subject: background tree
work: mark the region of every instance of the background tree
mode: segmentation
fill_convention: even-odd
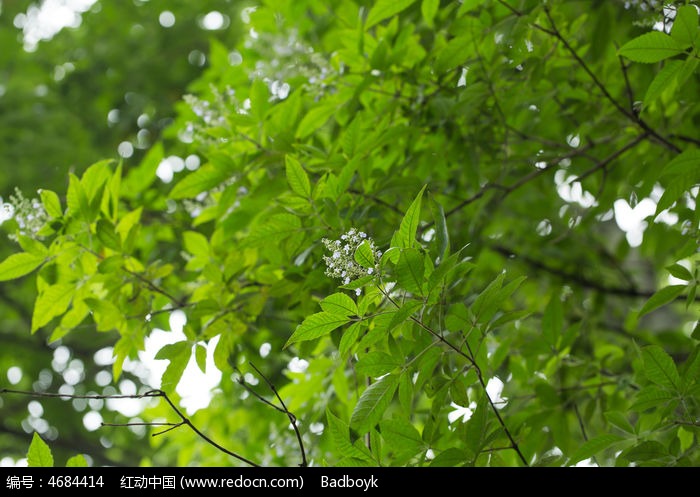
[[[186,315],[185,339],[162,348],[157,358],[170,361],[159,387],[177,404],[175,388],[192,357],[203,368],[208,346],[223,377],[210,406],[191,417],[195,426],[206,426],[208,440],[188,430],[172,430],[140,445],[145,463],[163,465],[498,465],[697,465],[699,373],[696,290],[698,238],[698,9],[693,3],[529,1],[312,1],[262,2],[242,11],[243,40],[210,40],[206,66],[175,107],[176,117],[135,168],[120,160],[96,162],[81,175],[70,174],[66,189],[44,190],[33,213],[45,212],[46,222],[29,230],[22,208],[6,226],[22,250],[0,263],[0,280],[13,281],[32,273],[36,298],[28,328],[55,343],[103,336],[113,347],[112,375],[117,382],[155,328],[167,328],[168,315],[177,310]],[[161,400],[139,415],[144,420],[173,417],[173,407]]]

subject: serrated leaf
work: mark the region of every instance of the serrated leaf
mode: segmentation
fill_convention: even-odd
[[[635,38],[627,42],[619,49],[618,53],[635,62],[646,63],[654,63],[667,58],[672,57],[681,53],[687,48],[687,44],[678,41],[667,34],[659,31],[651,31]]]
[[[391,403],[399,382],[399,376],[395,375],[387,375],[370,385],[362,394],[357,404],[354,409],[351,417],[350,426],[358,435],[363,435],[379,423],[385,411]]]
[[[642,352],[644,367],[644,374],[649,380],[656,384],[669,389],[678,391],[680,388],[680,376],[673,360],[661,347],[654,345],[643,347]]]
[[[357,304],[346,294],[338,292],[330,295],[323,299],[320,303],[322,310],[331,314],[337,314],[343,316],[358,316],[358,311]]]
[[[53,318],[62,314],[67,310],[75,291],[75,284],[57,284],[46,287],[38,296],[35,302],[32,316],[31,333],[33,333],[50,322]]]
[[[464,450],[453,448],[449,448],[439,453],[430,463],[430,467],[455,467],[463,465],[472,459],[473,459],[473,456]]]
[[[365,29],[369,29],[375,25],[399,13],[407,8],[417,0],[377,0],[373,5],[369,12],[364,26]]]
[[[217,186],[228,177],[228,173],[222,169],[217,168],[211,163],[207,163],[194,171],[189,173],[175,185],[169,194],[169,198],[174,199],[179,199],[192,198],[203,192],[211,189]]]
[[[415,300],[411,300],[403,303],[397,310],[393,315],[387,327],[386,332],[389,333],[395,328],[410,318],[413,313],[423,306],[422,302]]]
[[[87,461],[83,455],[82,454],[78,454],[69,458],[66,463],[66,467],[88,467],[88,465]]]
[[[63,213],[60,200],[58,195],[54,192],[50,190],[41,189],[39,193],[42,203],[47,214],[52,218],[58,218],[62,217]]]
[[[301,222],[298,216],[287,213],[279,213],[271,216],[261,224],[254,227],[245,239],[243,243],[248,246],[257,247],[263,246],[267,244],[278,244],[280,240],[298,232],[301,227]]]
[[[693,5],[685,5],[677,8],[670,34],[677,41],[684,46],[689,46],[694,45],[700,33],[698,27],[698,13],[697,8]]]
[[[300,196],[309,199],[311,196],[311,185],[307,174],[297,159],[290,155],[285,155],[286,178],[293,192]]]
[[[413,389],[413,384],[410,372],[404,371],[400,376],[398,391],[398,396],[401,409],[405,412],[411,412],[413,405],[413,398],[414,394]]]
[[[687,285],[671,285],[661,289],[648,299],[639,312],[639,317],[640,317],[672,301],[683,292]]]
[[[400,224],[399,230],[394,233],[391,242],[391,247],[406,248],[412,247],[415,243],[416,234],[420,219],[422,197],[427,185],[424,185],[407,210]]]
[[[361,266],[365,268],[374,268],[375,264],[374,253],[368,240],[364,240],[363,242],[359,244],[355,251],[354,256],[354,260]]]
[[[567,463],[572,466],[581,461],[590,458],[624,440],[624,438],[614,435],[608,434],[604,434],[591,439],[585,442],[577,449]]]
[[[319,313],[313,314],[305,318],[303,322],[299,325],[288,340],[284,347],[285,348],[296,342],[312,340],[318,338],[327,334],[350,321],[349,317],[324,311]]]
[[[27,462],[29,467],[53,467],[54,463],[53,456],[49,447],[39,435],[34,431],[27,455]]]
[[[401,365],[401,362],[396,359],[392,356],[384,352],[376,351],[372,351],[360,358],[355,367],[355,368],[358,373],[372,377],[378,377],[383,375],[389,373]]]
[[[45,261],[44,257],[34,254],[23,252],[8,256],[5,260],[0,263],[0,281],[7,281],[21,277],[33,271]]]
[[[28,236],[22,234],[18,234],[17,237],[20,246],[24,251],[40,257],[45,258],[49,255],[49,250],[38,240]]]
[[[401,251],[398,262],[396,265],[396,276],[398,286],[415,295],[424,296],[424,287],[425,280],[424,276],[425,266],[424,255],[415,249],[406,249]]]
[[[472,313],[478,318],[480,318],[482,314],[485,314],[489,307],[494,307],[494,302],[493,301],[495,296],[501,288],[505,277],[505,272],[501,272],[476,298],[471,307]],[[497,305],[500,303],[495,303]]]
[[[340,355],[345,357],[351,349],[359,340],[360,334],[365,330],[367,325],[365,321],[360,321],[352,324],[342,334],[338,348]]]

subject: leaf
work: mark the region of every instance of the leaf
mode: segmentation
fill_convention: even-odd
[[[29,236],[18,234],[17,237],[20,246],[24,251],[40,257],[45,258],[49,256],[49,250],[38,240]]]
[[[542,320],[542,332],[545,339],[550,347],[556,348],[562,330],[564,326],[564,318],[562,305],[560,295],[560,290],[555,290],[552,295],[545,309]]]
[[[644,108],[645,108],[658,99],[667,89],[672,88],[677,84],[677,78],[684,64],[679,60],[672,60],[667,62],[661,70],[657,73],[647,89],[643,101]]]
[[[27,455],[27,462],[29,467],[53,467],[54,463],[53,456],[49,447],[39,435],[34,431]]]
[[[654,345],[643,347],[642,351],[644,366],[644,374],[649,380],[658,385],[676,391],[680,390],[680,376],[673,360],[661,347]]]
[[[31,333],[33,333],[50,322],[53,318],[62,314],[67,310],[74,294],[75,288],[75,284],[56,284],[44,288],[35,301],[32,317]]]
[[[674,300],[677,296],[681,294],[686,287],[686,285],[671,285],[661,289],[648,299],[639,312],[639,317],[640,317]]]
[[[644,441],[622,452],[619,456],[632,462],[639,461],[647,461],[667,457],[669,454],[666,448],[658,441]]]
[[[421,11],[423,19],[429,28],[434,28],[434,18],[438,11],[440,4],[440,0],[423,0],[421,4]]]
[[[342,334],[338,348],[339,354],[343,357],[345,357],[351,349],[358,341],[360,334],[365,330],[367,325],[365,321],[358,321],[349,326]]]
[[[647,63],[653,63],[680,54],[687,48],[687,44],[678,41],[667,34],[659,31],[651,31],[635,38],[627,42],[619,49],[618,54],[626,57],[634,62]]]
[[[410,300],[403,303],[393,315],[392,319],[387,326],[386,332],[389,333],[395,328],[410,318],[413,314],[416,311],[423,306],[422,302],[415,300]]]
[[[185,231],[183,234],[183,240],[185,248],[189,253],[196,257],[201,257],[208,258],[210,253],[209,241],[206,236],[198,232],[192,231]]]
[[[424,276],[425,266],[424,255],[415,249],[406,249],[401,251],[400,257],[396,267],[396,274],[397,282],[400,287],[413,294],[424,296],[424,286],[425,280]]]
[[[685,281],[690,281],[694,279],[693,275],[690,272],[687,268],[679,264],[674,264],[666,267],[666,268],[672,276]]]
[[[434,228],[436,233],[437,249],[437,253],[436,264],[440,264],[449,254],[450,248],[450,241],[447,227],[445,214],[442,205],[437,202],[431,194],[430,199],[430,208],[434,222]]]
[[[332,314],[336,314],[342,316],[358,316],[358,311],[357,304],[346,294],[338,292],[330,295],[323,299],[320,303],[321,308],[326,312]]]
[[[363,445],[361,449],[352,444],[350,440],[348,425],[332,413],[329,408],[326,408],[326,416],[328,423],[329,431],[336,448],[336,452],[346,457],[350,457],[359,459],[367,463],[373,463],[371,456]]]
[[[23,253],[12,254],[0,263],[0,281],[6,281],[15,279],[25,275],[31,272],[41,265],[45,261],[44,257],[30,253],[22,252]]]
[[[614,426],[623,431],[630,434],[634,434],[635,432],[634,427],[630,423],[627,418],[622,412],[616,411],[609,411],[604,414],[607,421]]]
[[[308,199],[311,198],[311,185],[307,174],[296,158],[288,154],[285,156],[286,172],[286,178],[293,192],[300,196]]]
[[[423,194],[426,188],[426,185],[424,185],[407,210],[400,224],[399,230],[394,233],[391,242],[391,247],[408,248],[413,246],[415,242],[416,234],[420,218],[421,203]]]
[[[199,343],[195,345],[195,359],[198,366],[200,370],[204,373],[206,373],[207,357],[207,348]]]
[[[337,107],[334,102],[318,106],[310,109],[301,121],[297,129],[295,136],[298,139],[303,139],[309,136],[326,123],[331,116],[337,112]]]
[[[261,224],[254,227],[245,239],[244,244],[248,246],[257,247],[263,247],[269,243],[277,244],[283,239],[299,231],[301,224],[299,217],[288,213],[280,213],[272,215]]]
[[[668,391],[657,386],[652,385],[643,388],[636,393],[634,402],[632,404],[629,409],[635,412],[641,412],[658,407],[664,407],[678,400],[676,395]]]
[[[212,163],[206,163],[198,169],[188,174],[174,186],[169,194],[169,198],[174,199],[179,199],[192,198],[203,192],[211,189],[217,186],[227,178],[229,174],[224,170],[220,168],[216,168]]]
[[[698,13],[697,8],[693,5],[685,5],[678,8],[675,15],[670,33],[670,35],[682,45],[687,47],[695,44],[699,34],[698,23]]]
[[[401,365],[401,362],[385,352],[373,351],[360,358],[355,367],[356,371],[361,374],[376,378],[385,374],[389,373]]]
[[[588,440],[581,445],[574,453],[567,463],[572,466],[583,460],[590,458],[621,441],[624,441],[624,438],[614,435],[608,434],[604,434]]]
[[[42,203],[47,214],[52,218],[58,218],[62,217],[63,213],[60,200],[57,194],[51,190],[41,189],[39,193]]]
[[[88,467],[88,465],[87,461],[83,455],[82,454],[78,454],[69,458],[66,463],[66,467]]]
[[[377,0],[372,7],[368,14],[364,27],[368,29],[388,18],[393,16],[404,10],[417,0]]]
[[[374,253],[368,240],[364,240],[356,249],[354,255],[354,260],[361,266],[365,268],[374,268],[375,264]]]
[[[96,224],[96,232],[98,240],[107,248],[117,251],[121,251],[121,238],[117,232],[115,226],[109,221],[105,219],[99,219]]]
[[[320,312],[306,317],[303,322],[299,325],[290,337],[284,347],[285,348],[296,342],[312,340],[318,338],[327,334],[350,321],[347,316],[326,312]]]
[[[180,380],[188,364],[192,354],[192,344],[186,340],[174,343],[165,345],[156,354],[155,359],[168,359],[170,362],[163,374],[161,380],[161,389],[169,391],[174,391]]]
[[[430,463],[430,467],[454,467],[461,466],[470,461],[473,457],[465,451],[455,448],[448,448],[437,455]]]
[[[388,419],[380,421],[380,432],[389,449],[398,453],[393,457],[402,458],[411,457],[423,451],[425,445],[419,432],[409,421],[400,418]]]
[[[363,435],[378,424],[392,400],[399,383],[399,376],[395,375],[387,375],[370,385],[362,394],[351,416],[350,427],[359,435]]]

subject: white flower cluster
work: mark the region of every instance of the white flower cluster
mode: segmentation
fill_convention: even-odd
[[[331,254],[330,256],[324,256],[323,259],[327,267],[326,275],[333,278],[338,278],[346,285],[352,281],[364,276],[369,275],[376,274],[377,268],[376,262],[380,259],[381,253],[376,247],[373,240],[366,235],[368,234],[353,228],[336,240],[322,239],[324,245]],[[360,245],[367,240],[374,257],[375,267],[364,267],[356,262],[354,258],[355,252]],[[360,292],[358,288],[355,292],[359,295]]]
[[[15,188],[15,193],[9,197],[9,202],[2,204],[0,216],[0,224],[9,219],[14,218],[17,223],[20,234],[31,237],[38,237],[37,233],[44,225],[49,218],[41,202],[37,198],[26,199],[19,188]],[[9,234],[7,237],[14,241],[18,240],[17,234]]]

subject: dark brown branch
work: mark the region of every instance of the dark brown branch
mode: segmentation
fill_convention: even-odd
[[[593,167],[577,177],[573,182],[580,182],[589,176],[601,169],[605,169],[608,165],[629,150],[633,148],[649,136],[649,132],[644,132],[627,144],[604,159],[599,162]]]
[[[142,394],[124,395],[78,395],[17,390],[4,388],[0,390],[0,395],[7,393],[24,395],[34,397],[76,399],[136,399],[152,397],[160,397],[165,399],[172,409],[181,419],[181,423],[172,423],[166,424],[173,429],[183,425],[187,425],[192,430],[201,438],[211,445],[223,452],[251,466],[258,467],[259,465],[225,448],[214,441],[203,433],[177,408],[164,391],[160,390],[151,390]],[[164,425],[161,423],[145,423],[145,425]],[[165,432],[153,434],[155,436]],[[104,427],[109,425],[103,423]]]

